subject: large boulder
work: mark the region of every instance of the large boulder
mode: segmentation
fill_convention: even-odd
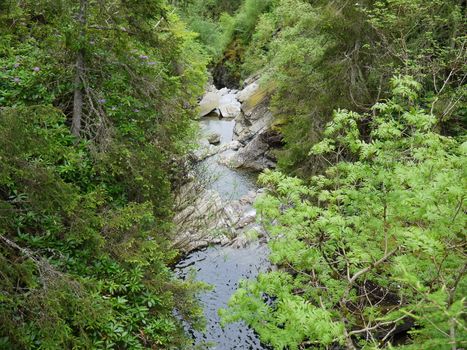
[[[215,87],[211,86],[203,97],[199,104],[200,112],[200,117],[207,116],[213,112],[225,118],[234,118],[238,116],[241,112],[241,103],[236,99],[237,92],[224,88],[218,91]]]
[[[238,116],[241,112],[241,103],[236,99],[236,95],[228,93],[220,97],[219,102],[219,110],[223,118],[234,118]]]
[[[262,114],[258,109],[258,107],[263,106],[268,106],[270,97],[273,90],[273,87],[271,83],[265,83],[265,85],[256,85],[259,83],[255,82],[251,84],[251,88],[248,92],[248,86],[241,92],[236,95],[243,99],[242,104],[242,110],[247,118],[253,120],[261,118]]]
[[[269,168],[274,168],[276,160],[274,150],[283,146],[282,137],[279,133],[273,130],[274,117],[272,113],[269,109],[269,100],[274,87],[272,83],[267,83],[261,86],[256,79],[249,81],[245,88],[237,94],[237,99],[242,102],[241,108],[243,113],[236,117],[234,131],[234,140],[241,142],[244,146],[237,153],[221,155],[219,162],[226,165],[237,168],[242,167],[260,171]]]
[[[264,86],[260,86],[257,80],[252,82],[236,95],[239,100],[244,102],[241,104],[242,112],[235,120],[236,122],[234,130],[234,139],[239,141],[245,144],[250,141],[253,140],[256,135],[269,129],[273,121],[273,116],[269,109],[269,99],[272,89],[271,84],[267,84]]]
[[[229,89],[225,87],[219,90],[218,91],[219,95],[222,96],[226,95],[230,93],[230,89]]]
[[[261,134],[257,134],[254,138],[238,151],[220,158],[221,163],[234,168],[245,168],[260,171],[270,168],[276,168],[275,160],[271,151],[271,147],[267,143],[265,138],[266,132]]]
[[[251,114],[255,116],[254,120],[243,114],[235,119],[236,123],[234,129],[234,139],[239,141],[245,144],[253,139],[256,135],[264,132],[268,130],[271,126],[274,118],[272,114],[269,110],[267,104],[263,103],[255,108],[254,112]]]
[[[244,89],[237,93],[237,99],[242,103],[251,97],[259,88],[259,83],[256,81],[254,81],[254,82],[246,86]]]
[[[215,91],[208,91],[203,97],[199,104],[200,110],[200,117],[203,117],[218,109],[221,96],[218,94],[217,90]]]

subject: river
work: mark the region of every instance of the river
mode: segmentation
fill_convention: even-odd
[[[196,279],[210,284],[213,289],[200,295],[200,301],[204,309],[207,324],[205,333],[188,330],[193,337],[195,345],[210,344],[210,349],[223,350],[237,349],[248,350],[268,349],[261,344],[257,334],[241,322],[229,324],[222,328],[218,314],[218,309],[226,307],[229,299],[237,288],[240,280],[255,278],[259,272],[264,271],[269,267],[266,245],[255,242],[243,248],[235,248],[227,246],[213,246],[192,253],[178,263],[176,267],[177,274],[183,278],[192,272],[196,272]],[[200,176],[215,175],[208,187],[218,192],[224,200],[233,200],[238,199],[252,190],[256,190],[256,176],[250,173],[235,169],[231,169],[217,163],[217,155],[209,158],[202,162],[199,169]],[[207,133],[215,132],[221,135],[221,144],[229,143],[233,139],[234,120],[210,118],[202,118],[201,125],[202,132]]]

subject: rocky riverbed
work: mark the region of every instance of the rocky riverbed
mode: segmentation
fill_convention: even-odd
[[[193,180],[180,189],[176,205],[179,211],[174,220],[177,227],[176,245],[184,251],[189,252],[213,244],[232,244],[243,247],[251,237],[261,237],[264,233],[260,225],[256,224],[256,214],[252,205],[261,190],[256,187],[256,173],[265,169],[275,167],[274,149],[281,146],[281,136],[272,129],[272,115],[268,108],[269,100],[266,88],[262,88],[257,81],[248,81],[243,90],[216,89],[213,85],[209,87],[200,102],[201,138],[199,142],[199,149],[192,155],[197,164],[195,172],[192,176]]]
[[[225,89],[218,90],[214,86],[210,86],[200,103],[200,111],[201,136],[199,149],[192,156],[197,165],[190,181],[180,189],[177,199],[177,214],[174,219],[177,228],[176,245],[188,255],[176,267],[177,273],[183,278],[194,271],[197,279],[213,286],[213,290],[202,294],[199,299],[204,308],[207,324],[206,333],[191,332],[195,345],[211,344],[213,349],[265,349],[254,332],[242,323],[232,324],[222,329],[217,312],[218,308],[224,308],[238,285],[240,279],[256,277],[259,272],[269,268],[267,257],[266,234],[256,219],[256,212],[252,204],[264,190],[257,188],[256,179],[259,171],[276,166],[273,150],[281,145],[280,136],[272,130],[272,115],[269,111],[267,94],[257,81],[249,81],[241,91]]]

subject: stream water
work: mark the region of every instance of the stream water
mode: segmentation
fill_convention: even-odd
[[[218,309],[227,307],[228,301],[237,288],[240,280],[253,278],[257,276],[259,272],[266,270],[269,266],[267,258],[267,247],[257,242],[238,249],[226,246],[215,246],[192,253],[177,264],[176,269],[178,275],[183,278],[192,272],[195,272],[197,280],[205,282],[211,285],[213,289],[200,295],[200,301],[204,309],[207,324],[205,333],[189,330],[194,340],[195,345],[210,344],[210,349],[223,350],[237,349],[248,350],[267,349],[260,342],[258,336],[244,324],[240,322],[221,327]],[[212,189],[218,191],[224,200],[238,199],[250,191],[256,189],[255,179],[254,175],[226,167],[217,163],[216,155],[204,161],[199,171],[215,176],[208,186]],[[233,135],[234,121],[230,120],[214,118],[204,118],[201,122],[203,132],[208,133],[215,132],[221,135],[221,144],[231,142]]]
[[[208,177],[207,188],[217,191],[224,200],[232,200],[239,199],[250,191],[256,190],[256,174],[244,170],[232,169],[217,162],[218,154],[206,159],[200,164],[199,171],[199,176]],[[201,122],[201,129],[204,134],[216,133],[220,135],[221,145],[226,144],[232,141],[235,122],[233,119],[229,119],[213,117],[204,117]]]

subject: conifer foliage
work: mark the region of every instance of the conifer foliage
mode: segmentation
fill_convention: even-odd
[[[193,37],[166,2],[157,0],[131,1],[58,0],[8,1],[0,3],[0,349],[117,349],[176,348],[185,345],[186,338],[173,312],[177,307],[181,317],[199,324],[199,310],[193,297],[197,285],[175,280],[169,267],[177,253],[169,247],[172,181],[178,174],[177,160],[191,147],[196,99],[202,92],[205,79],[205,61]]]

